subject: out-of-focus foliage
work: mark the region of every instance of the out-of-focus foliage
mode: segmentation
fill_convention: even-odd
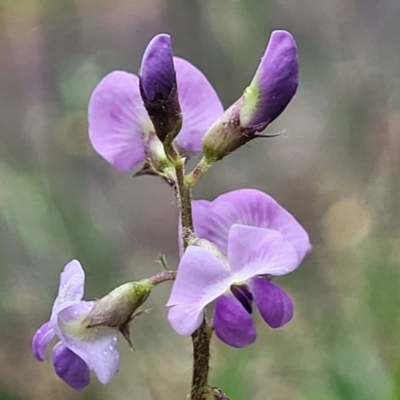
[[[163,31],[171,34],[175,53],[200,67],[214,85],[226,107],[238,98],[252,77],[272,29],[288,29],[298,41],[300,60],[300,90],[284,114],[269,128],[270,132],[285,130],[279,138],[259,140],[227,157],[207,174],[195,189],[195,197],[211,199],[223,192],[242,187],[255,187],[270,193],[299,219],[310,233],[314,249],[300,269],[278,282],[295,298],[295,318],[286,328],[272,332],[260,323],[258,342],[245,350],[236,350],[213,341],[212,382],[221,386],[233,400],[297,399],[308,400],[400,400],[400,227],[399,223],[400,175],[400,23],[399,0],[302,0],[275,1],[255,0],[76,0],[1,0],[0,5],[0,319],[0,400],[21,399],[134,399],[151,400],[185,398],[190,382],[190,341],[176,336],[168,325],[164,306],[170,284],[155,290],[146,306],[152,310],[133,323],[132,331],[135,353],[121,342],[122,362],[120,374],[106,387],[95,382],[83,393],[75,393],[56,377],[49,360],[40,365],[30,354],[30,340],[35,330],[48,318],[62,268],[71,258],[79,258],[87,272],[87,298],[99,297],[126,280],[143,278],[158,272],[157,255],[163,253],[172,267],[177,263],[177,214],[170,189],[151,176],[132,180],[131,175],[116,172],[93,152],[87,140],[86,104],[94,87],[102,76],[115,68],[137,73],[143,50],[152,36]]]

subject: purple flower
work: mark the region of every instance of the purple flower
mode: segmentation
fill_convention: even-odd
[[[115,71],[105,76],[95,89],[90,99],[88,112],[89,126],[89,137],[94,148],[102,157],[119,170],[126,171],[147,160],[151,162],[163,157],[163,147],[156,135],[154,126],[146,110],[140,93],[138,77],[127,72]],[[200,151],[202,147],[201,142],[203,136],[208,127],[223,113],[223,107],[216,93],[204,75],[196,67],[181,58],[173,57],[173,64],[176,75],[177,92],[182,116],[182,128],[175,140],[178,147],[185,155],[189,156]],[[174,76],[170,63],[170,47],[168,35],[160,35],[155,37],[149,45],[143,59],[141,75],[143,91],[151,101],[158,90],[166,95],[174,84]]]
[[[114,377],[119,367],[119,354],[117,346],[118,329],[102,326],[88,329],[89,322],[86,318],[95,305],[95,301],[83,301],[84,285],[85,278],[83,269],[77,260],[73,260],[66,265],[61,275],[58,295],[54,303],[50,320],[41,326],[34,336],[32,343],[32,352],[39,361],[44,361],[46,349],[53,338],[57,336],[60,341],[54,346],[52,357],[56,374],[77,391],[84,389],[90,383],[90,370],[94,372],[101,383],[106,384]]]
[[[253,342],[257,336],[251,316],[253,300],[264,320],[271,328],[278,328],[289,322],[293,314],[293,305],[288,295],[276,285],[268,281],[265,277],[281,276],[294,270],[311,249],[307,233],[293,217],[268,195],[256,190],[246,189],[235,191],[222,195],[212,202],[204,201],[194,201],[193,208],[195,231],[198,237],[212,242],[217,248],[207,247],[189,246],[182,256],[177,275],[167,306],[171,307],[169,313],[169,320],[173,328],[181,335],[190,335],[199,327],[202,321],[205,307],[215,300],[214,327],[216,334],[222,341],[234,347],[243,347]]]
[[[256,134],[263,130],[282,113],[296,92],[298,85],[298,61],[297,48],[294,38],[288,31],[273,31],[266,51],[250,84],[245,90],[242,96],[230,107],[224,113],[210,128],[203,137],[203,151],[208,164],[221,159],[249,141],[262,135]]]

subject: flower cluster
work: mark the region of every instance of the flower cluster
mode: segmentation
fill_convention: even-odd
[[[84,273],[78,261],[68,263],[61,275],[59,291],[50,318],[34,335],[31,350],[39,361],[44,361],[46,349],[55,335],[60,340],[53,349],[53,362],[57,375],[76,390],[81,390],[89,384],[91,370],[103,385],[111,380],[119,368],[118,337],[120,331],[129,342],[129,325],[154,286],[164,280],[175,280],[167,305],[169,323],[179,335],[193,335],[204,326],[206,308],[215,302],[211,327],[219,339],[234,347],[240,348],[255,342],[256,333],[252,315],[254,303],[264,321],[272,328],[283,327],[293,317],[293,304],[288,294],[271,280],[288,273],[298,267],[311,248],[307,233],[294,217],[267,194],[253,189],[243,189],[224,194],[213,201],[191,201],[190,188],[209,167],[252,139],[264,136],[261,132],[282,113],[296,92],[298,84],[298,63],[296,43],[287,31],[274,31],[253,79],[238,100],[224,111],[217,94],[203,73],[186,60],[173,56],[170,38],[167,34],[159,34],[151,40],[143,55],[139,76],[123,71],[114,71],[105,76],[95,89],[90,99],[88,112],[90,140],[96,152],[114,167],[122,171],[128,171],[141,164],[142,168],[135,175],[151,174],[160,176],[174,187],[181,209],[181,259],[176,272],[122,285],[97,301],[83,301]],[[185,160],[201,152],[203,157],[191,174],[185,175]],[[192,393],[201,393],[200,387]]]

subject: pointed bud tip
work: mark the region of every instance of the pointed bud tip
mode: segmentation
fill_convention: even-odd
[[[158,34],[151,40],[146,48],[141,62],[140,73],[142,87],[147,100],[152,101],[156,95],[157,88],[166,99],[169,95],[173,87],[176,83],[175,78],[175,73],[171,43],[171,39],[169,35],[165,34]]]
[[[250,128],[254,127],[258,131],[262,130],[282,113],[296,92],[298,84],[298,59],[296,42],[293,37],[288,31],[278,30],[272,32],[268,45],[252,81],[243,94],[243,104],[240,113],[240,119],[241,125],[245,128]]]

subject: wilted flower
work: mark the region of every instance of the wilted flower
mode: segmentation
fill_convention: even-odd
[[[114,377],[119,367],[119,354],[117,346],[118,333],[120,329],[125,335],[127,331],[127,325],[130,321],[134,312],[146,299],[152,286],[147,281],[135,282],[123,285],[98,301],[83,301],[85,274],[78,260],[73,260],[65,266],[64,271],[61,273],[59,291],[54,303],[50,320],[41,326],[34,336],[32,343],[32,350],[35,357],[40,361],[44,361],[46,349],[53,338],[57,336],[60,341],[54,346],[52,357],[55,370],[58,376],[74,389],[79,391],[85,388],[90,382],[90,371],[94,372],[101,383],[106,384]]]
[[[129,170],[146,160],[156,171],[168,167],[168,161],[164,153],[163,147],[156,134],[154,126],[146,110],[140,93],[138,77],[127,72],[115,71],[105,76],[95,89],[90,99],[88,112],[89,124],[89,137],[94,148],[100,155],[116,168],[123,171]],[[204,75],[195,67],[187,61],[174,56],[173,63],[176,75],[176,86],[182,117],[182,127],[175,141],[180,151],[187,155],[191,155],[202,150],[201,140],[205,132],[209,127],[223,112],[223,107],[216,93]],[[153,39],[145,53],[142,65],[141,77],[142,83],[142,92],[150,102],[157,98],[157,93],[167,99],[174,89],[174,73],[170,64],[169,39],[168,35],[158,35]]]
[[[263,130],[282,113],[296,92],[298,84],[298,58],[296,44],[291,34],[285,31],[273,31],[267,48],[251,83],[245,90],[241,98],[236,101],[210,128],[204,136],[203,141],[203,149],[205,157],[210,163],[219,160],[249,141],[262,135],[256,134]]]
[[[253,342],[256,337],[254,325],[251,317],[253,300],[267,325],[275,329],[286,324],[292,318],[293,306],[289,297],[281,288],[265,279],[286,274],[296,269],[311,248],[307,234],[298,222],[285,210],[269,196],[256,190],[244,189],[222,195],[213,202],[201,201],[194,202],[193,209],[195,232],[199,238],[206,239],[217,246],[215,252],[211,247],[189,246],[181,258],[176,280],[167,304],[170,308],[169,320],[174,329],[181,335],[191,335],[201,324],[205,307],[215,300],[214,329],[219,338],[233,347],[243,347]]]

